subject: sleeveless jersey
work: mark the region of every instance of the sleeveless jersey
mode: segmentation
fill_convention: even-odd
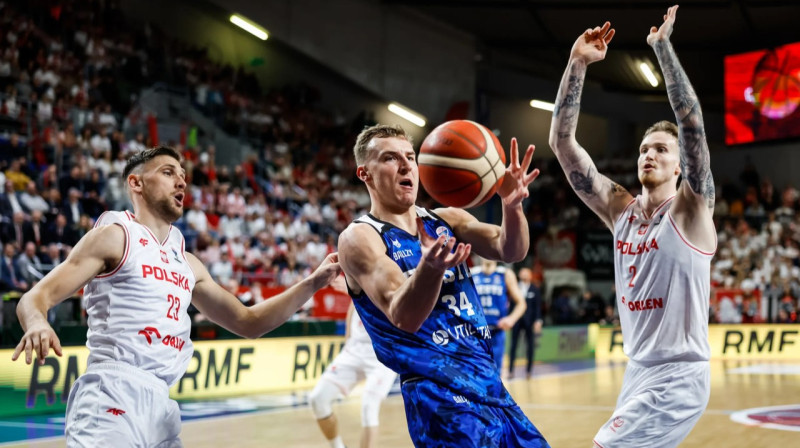
[[[409,333],[394,326],[363,292],[356,294],[349,290],[355,306],[371,339],[378,359],[405,379],[419,377],[429,379],[473,401],[498,406],[510,406],[515,404],[500,380],[491,354],[490,331],[467,267],[464,263],[446,271],[443,277],[439,298],[431,313],[416,333]],[[418,237],[369,215],[355,219],[354,223],[367,223],[379,233],[386,247],[386,255],[398,265],[407,278],[413,275],[421,256],[421,247]],[[422,220],[425,231],[434,238],[442,234],[453,237],[452,228],[442,219],[429,210],[417,207],[417,214]]]
[[[476,267],[472,269],[472,277],[483,308],[487,323],[493,330],[496,327],[499,320],[508,314],[508,301],[505,277],[506,273],[506,268],[498,265],[492,273],[484,273],[481,267]]]
[[[616,221],[614,233],[615,247],[614,256],[617,303],[623,335],[623,349],[628,358],[646,365],[651,365],[675,361],[704,361],[710,358],[708,335],[710,280],[710,263],[714,254],[701,251],[690,244],[678,229],[670,213],[672,198],[664,201],[649,218],[641,208],[641,197],[637,196],[627,207]]]
[[[124,230],[126,239],[123,259],[112,272],[96,276],[84,289],[84,303],[88,318],[87,346],[90,350],[88,365],[108,361],[123,362],[154,374],[171,386],[177,382],[185,372],[193,353],[193,345],[189,338],[191,322],[186,310],[190,303],[195,282],[195,277],[184,254],[184,238],[177,228],[171,227],[166,239],[160,243],[147,227],[138,223],[130,212],[107,212],[101,215],[95,226],[120,225]]]

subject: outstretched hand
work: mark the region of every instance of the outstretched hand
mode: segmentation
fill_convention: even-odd
[[[50,325],[45,322],[32,325],[27,330],[12,354],[12,361],[16,361],[24,350],[26,364],[31,364],[35,357],[40,365],[43,365],[45,359],[48,355],[51,347],[57,356],[62,356],[62,348],[59,339]]]
[[[596,27],[592,29],[588,29],[577,39],[572,48],[570,57],[583,59],[587,65],[605,58],[609,44],[615,34],[615,30],[611,26],[610,22],[606,21],[602,27]]]
[[[529,173],[527,172],[530,165],[535,148],[535,145],[530,145],[525,154],[521,164],[519,160],[518,145],[516,138],[512,138],[510,149],[510,161],[505,174],[502,185],[498,190],[498,193],[502,199],[504,204],[510,206],[515,206],[521,204],[523,200],[529,196],[528,185],[534,181],[540,173],[539,169],[534,169]]]
[[[663,16],[664,22],[659,28],[651,27],[650,32],[647,38],[647,43],[651,46],[655,45],[657,41],[668,41],[672,33],[676,17],[676,15],[679,5],[674,5],[668,9],[666,14]]]
[[[471,250],[471,244],[458,243],[457,248],[455,236],[448,238],[444,235],[440,235],[435,239],[430,236],[424,229],[424,225],[421,219],[417,218],[418,235],[421,245],[421,263],[425,264],[439,271],[443,271],[462,263],[469,257]],[[452,250],[456,247],[455,251]]]

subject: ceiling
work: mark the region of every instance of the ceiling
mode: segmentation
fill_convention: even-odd
[[[605,91],[628,93],[646,98],[664,94],[663,84],[653,89],[633,63],[646,60],[657,68],[655,56],[645,40],[651,26],[661,25],[666,9],[674,3],[647,0],[629,1],[555,0],[543,1],[521,0],[382,0],[386,4],[406,7],[475,36],[478,42],[480,60],[495,67],[519,71],[557,82],[561,77],[573,42],[587,28],[601,25],[608,19],[616,32],[605,61],[592,65],[587,73],[588,80],[600,84]],[[705,110],[723,113],[723,59],[725,55],[750,51],[800,41],[800,0],[781,1],[753,0],[719,1],[685,0],[680,3],[675,28],[671,40]]]

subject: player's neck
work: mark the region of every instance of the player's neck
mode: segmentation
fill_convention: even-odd
[[[416,222],[417,215],[415,206],[411,206],[410,208],[404,210],[398,209],[397,210],[375,203],[373,203],[369,214],[382,221],[387,222],[411,234],[416,234],[417,229]]]
[[[171,227],[171,223],[153,213],[146,208],[135,208],[135,212],[136,222],[140,223],[148,228],[158,240],[159,242],[163,242],[167,237]]]
[[[641,205],[643,209],[648,216],[652,214],[655,210],[667,200],[676,194],[676,188],[668,183],[664,183],[658,186],[650,188],[647,187],[643,188],[641,196]]]

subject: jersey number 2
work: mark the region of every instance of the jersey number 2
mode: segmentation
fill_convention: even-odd
[[[631,279],[628,285],[631,288],[635,286],[634,283],[635,278],[636,274],[636,266],[630,266],[629,269],[629,273],[631,273]]]

